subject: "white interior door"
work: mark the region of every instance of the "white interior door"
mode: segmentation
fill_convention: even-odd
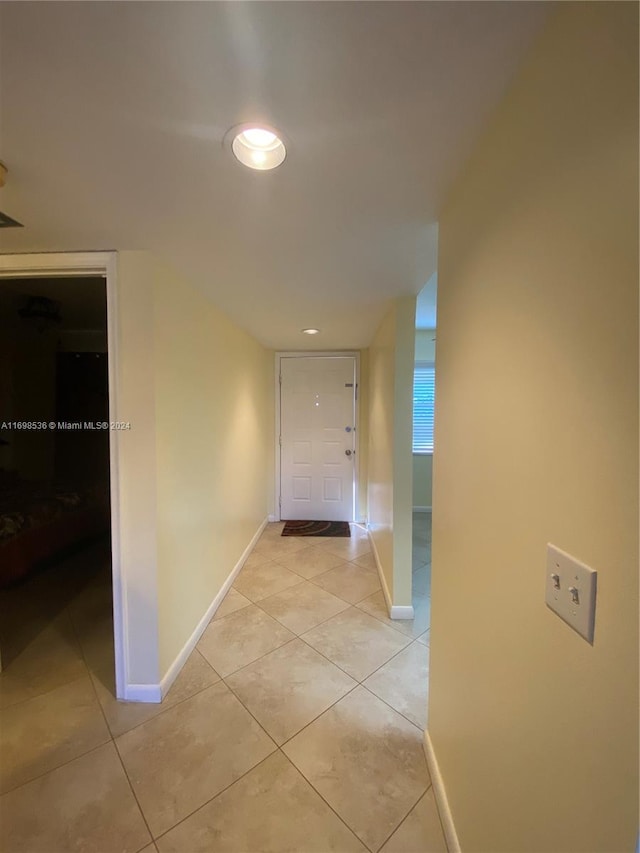
[[[281,492],[280,518],[293,520],[354,521],[356,360],[354,356],[283,357],[280,362],[281,466],[280,476]]]

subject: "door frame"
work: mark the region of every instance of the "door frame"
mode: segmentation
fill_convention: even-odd
[[[280,501],[281,495],[281,447],[280,443],[281,425],[281,385],[280,381],[281,367],[282,358],[324,358],[349,357],[355,359],[356,375],[355,419],[354,428],[356,435],[356,445],[354,473],[354,522],[358,521],[360,517],[359,497],[360,467],[360,402],[361,396],[359,392],[360,384],[360,351],[280,351],[275,353],[275,432],[274,513],[268,520],[273,521],[281,521]]]
[[[0,254],[0,280],[8,278],[80,276],[98,275],[106,278],[108,379],[109,421],[119,421],[118,382],[117,269],[117,253],[113,251],[63,252]],[[117,698],[124,698],[128,677],[127,667],[126,604],[127,581],[124,576],[121,549],[120,522],[119,430],[109,430],[111,538],[111,556],[113,587],[114,644],[115,658],[115,681]]]

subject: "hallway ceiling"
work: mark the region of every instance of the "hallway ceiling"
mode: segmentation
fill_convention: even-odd
[[[419,292],[436,268],[437,216],[444,195],[550,9],[548,3],[404,2],[164,2],[0,3],[0,157],[10,169],[0,208],[26,227],[0,231],[1,252],[90,249],[151,249],[176,267],[226,313],[266,345],[282,349],[366,347],[393,296]],[[255,119],[279,128],[289,140],[287,161],[275,171],[259,173],[240,166],[222,145],[223,135],[234,125]],[[298,330],[318,326],[323,333],[311,339]]]

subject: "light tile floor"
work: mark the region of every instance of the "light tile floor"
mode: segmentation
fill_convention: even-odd
[[[417,614],[412,623],[389,620],[365,531],[354,526],[351,540],[280,537],[282,524],[269,525],[161,706],[118,702],[114,697],[112,624],[108,548],[97,545],[0,598],[4,671],[0,676],[0,847],[9,851],[107,853],[229,851],[237,853],[319,853],[361,851],[400,853],[447,851],[421,744],[426,712],[429,641],[430,515],[414,516],[414,606]]]

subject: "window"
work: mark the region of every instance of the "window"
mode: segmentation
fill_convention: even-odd
[[[413,453],[433,453],[435,379],[435,365],[430,362],[416,362],[414,372],[413,413]]]

